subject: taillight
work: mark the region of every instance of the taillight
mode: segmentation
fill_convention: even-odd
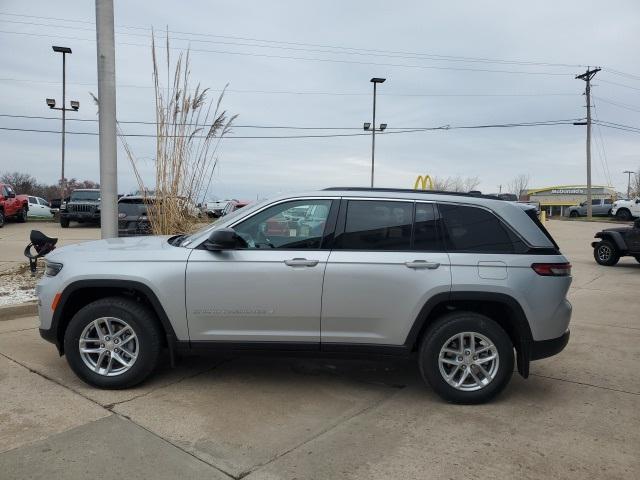
[[[538,275],[545,276],[571,276],[571,263],[535,263],[530,266]]]

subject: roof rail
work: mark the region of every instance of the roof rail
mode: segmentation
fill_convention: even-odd
[[[420,190],[396,188],[381,188],[359,187],[330,187],[322,190],[326,191],[348,191],[371,192],[384,192],[407,193],[413,193],[430,194],[441,195],[460,196],[480,198],[499,200],[502,200],[499,196],[482,194],[476,191],[468,192],[457,192],[434,190]]]

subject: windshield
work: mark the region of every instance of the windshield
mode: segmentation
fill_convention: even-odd
[[[71,201],[98,201],[100,198],[100,191],[76,191],[71,194]]]
[[[141,202],[120,202],[118,205],[118,213],[123,213],[127,216],[138,216],[147,214],[147,205]]]

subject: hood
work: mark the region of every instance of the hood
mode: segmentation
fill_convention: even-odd
[[[190,250],[185,248],[173,246],[168,243],[169,236],[137,236],[139,237],[114,238],[80,243],[57,248],[46,256],[47,260],[64,263],[69,262],[100,262],[123,261],[127,262],[146,261],[165,261],[186,260]]]

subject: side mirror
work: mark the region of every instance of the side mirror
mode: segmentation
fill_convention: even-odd
[[[207,241],[204,242],[204,247],[210,251],[220,251],[230,249],[234,249],[239,245],[238,236],[234,230],[230,228],[223,228],[212,231]]]

